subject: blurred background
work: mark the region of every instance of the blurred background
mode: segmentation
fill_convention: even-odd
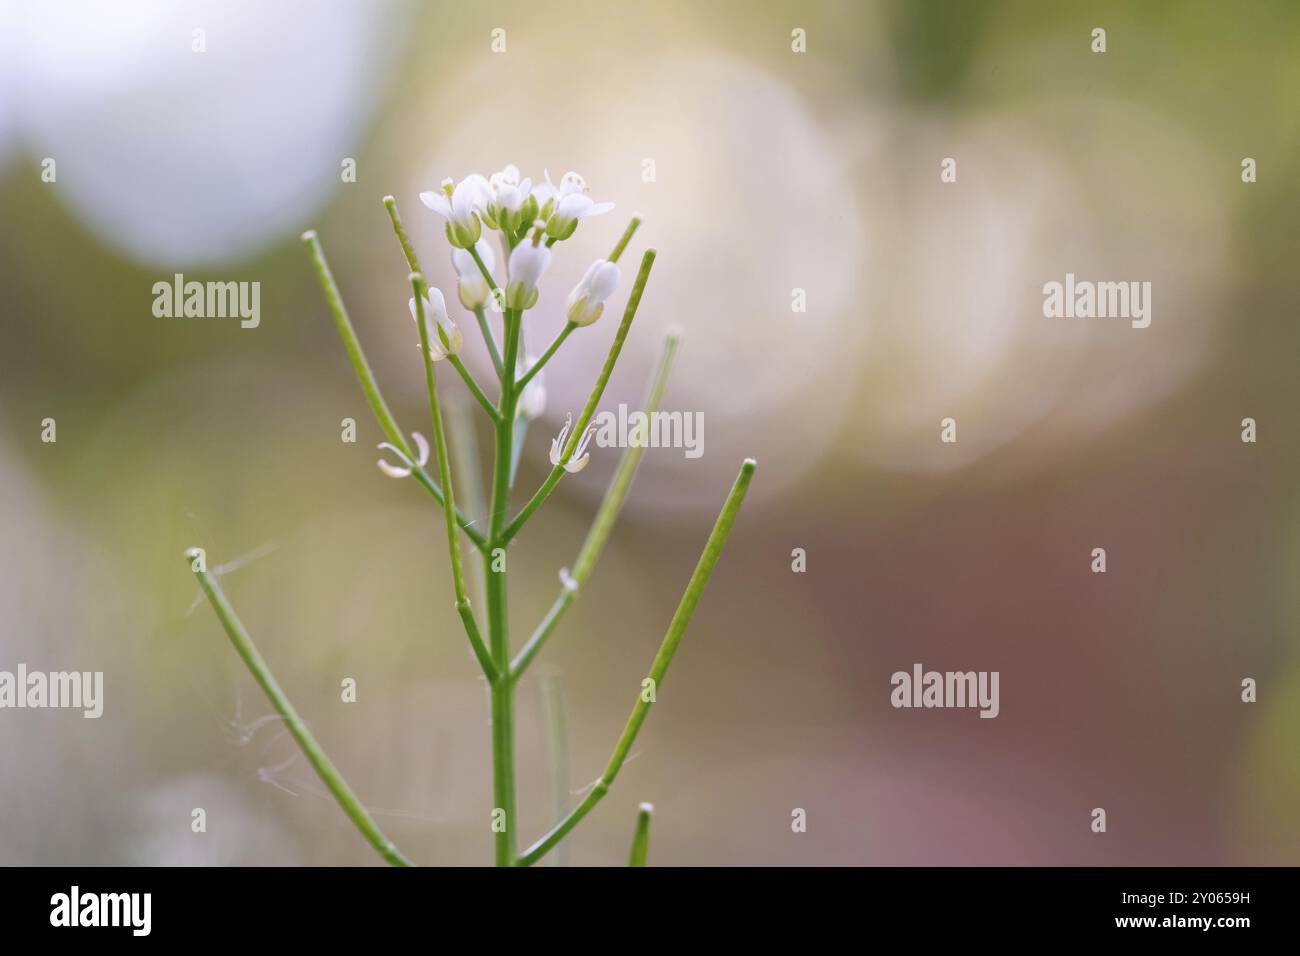
[[[181,551],[201,544],[252,634],[318,738],[395,841],[421,864],[490,863],[490,764],[486,693],[452,607],[441,515],[414,482],[385,479],[374,466],[380,436],[349,367],[297,235],[317,228],[387,399],[407,430],[428,420],[403,262],[379,198],[394,193],[430,278],[455,298],[442,222],[416,199],[443,179],[515,165],[535,180],[577,169],[614,209],[559,246],[528,332],[543,344],[561,327],[564,294],[637,211],[646,219],[625,262],[654,245],[660,257],[602,409],[637,401],[666,327],[685,329],[665,408],[704,413],[704,456],[650,449],[604,559],[518,697],[522,845],[553,822],[539,677],[563,686],[573,792],[599,776],[741,458],[760,460],[752,494],[642,735],[612,792],[567,841],[572,864],[623,864],[639,801],[656,804],[650,864],[1300,864],[1300,590],[1295,204],[1300,195],[1300,8],[1292,3],[775,2],[503,3],[0,0],[0,669],[104,670],[106,712],[0,710],[0,863],[379,864],[285,735],[199,594]],[[515,647],[551,605],[618,457],[598,448],[587,471],[564,482],[509,556]],[[606,318],[574,336],[548,369],[546,418],[531,428],[515,496],[520,504],[547,472],[548,440],[587,394],[629,287],[630,266]],[[918,662],[931,669],[1001,671],[1001,714],[891,709],[889,676]],[[1041,286],[1065,276],[1152,282],[1152,324],[1043,318]],[[186,279],[261,282],[261,324],[154,317],[152,284]],[[472,369],[487,368],[472,317],[457,309]],[[446,402],[464,400],[462,382],[442,375]],[[1107,809],[1108,833],[1090,832],[1092,808]],[[957,183],[939,182],[943,158],[957,159]],[[1240,441],[1242,418],[1258,421],[1258,443]],[[1107,574],[1089,572],[1095,547],[1107,549]],[[945,417],[958,422],[957,444],[938,440]],[[1107,30],[1107,53],[1090,52],[1092,28]],[[1242,158],[1257,160],[1258,183],[1241,182]],[[1245,677],[1258,681],[1258,704],[1239,699]],[[207,833],[190,832],[193,807],[206,809]],[[358,423],[356,444],[339,440],[345,417]],[[340,702],[345,677],[357,680],[357,702]],[[806,549],[807,573],[792,572],[792,549]]]

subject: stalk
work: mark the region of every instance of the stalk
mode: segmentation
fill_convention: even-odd
[[[517,394],[516,389],[517,359],[521,312],[508,308],[505,313],[505,350],[498,417],[495,423],[495,443],[488,537],[484,557],[488,599],[489,649],[497,672],[490,684],[495,809],[503,811],[504,829],[495,832],[495,857],[497,866],[514,865],[517,845],[514,766],[513,699],[514,684],[509,675],[509,646],[507,622],[507,573],[505,563],[503,531],[508,504]],[[502,562],[499,571],[492,566],[498,561]]]
[[[590,422],[614,368],[635,315],[656,256],[656,250],[650,249],[645,252],[622,319],[602,369],[560,458],[539,489],[504,531],[504,541],[509,542],[551,493],[566,471],[565,466],[572,457],[581,438]]]
[[[393,417],[373,375],[350,320],[316,232],[310,230],[302,235],[302,240],[307,247],[338,331],[368,404],[386,437],[407,458],[419,483],[426,488],[440,505],[444,504],[442,491],[423,468],[416,464],[416,456]],[[457,524],[480,551],[486,546],[486,540],[465,516],[457,511]]]
[[[510,668],[516,681],[539,652],[568,609],[578,596],[607,541],[629,491],[645,450],[645,446],[632,446],[625,449],[570,574],[562,574],[562,588],[551,609],[513,661]],[[648,418],[658,410],[681,337],[676,331],[665,335],[656,367],[642,403],[642,410]]]
[[[653,812],[653,804],[643,802],[639,808],[629,860],[629,867],[645,867],[647,864],[650,826]]]
[[[650,669],[648,677],[658,691],[722,551],[748,489],[756,464],[753,459],[746,459],[725,502]],[[563,820],[519,857],[518,865],[528,866],[538,861],[565,837],[608,792],[623,765],[652,705],[642,689],[604,771],[578,806]]]
[[[462,619],[472,649],[487,679],[491,681],[497,677],[497,667],[483,644],[468,596],[456,528],[454,497],[447,446],[430,347],[425,304],[428,287],[422,275],[414,271],[409,277],[414,295],[422,356],[425,373],[440,481],[444,490],[444,511],[447,529],[449,555],[457,611]]]
[[[386,861],[395,866],[414,866],[385,835],[317,742],[280,686],[215,579],[210,572],[195,570],[195,574],[215,613],[237,652],[263,690],[310,763],[348,817],[367,840]],[[193,551],[186,551],[186,557],[192,567]]]

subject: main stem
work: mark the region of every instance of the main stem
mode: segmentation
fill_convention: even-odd
[[[517,855],[514,764],[513,701],[514,683],[511,678],[507,621],[507,583],[503,533],[508,515],[511,464],[517,399],[516,375],[519,340],[520,311],[507,309],[505,313],[505,349],[498,419],[495,423],[495,444],[488,541],[484,556],[488,606],[489,650],[496,668],[496,675],[490,684],[494,791],[495,809],[503,812],[499,825],[494,812],[495,860],[498,866],[513,866]]]

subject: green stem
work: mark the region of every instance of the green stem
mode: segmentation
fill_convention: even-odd
[[[494,368],[499,380],[503,373],[503,362],[493,333],[487,319],[484,306],[478,306],[473,310],[490,355]]]
[[[542,368],[555,353],[567,338],[578,326],[569,321],[563,329],[552,342],[545,351],[517,383],[517,387],[522,390]]]
[[[475,311],[498,373],[499,378],[503,380],[506,374],[506,365],[507,359],[503,358],[497,350],[496,342],[486,318],[485,313],[481,307]],[[487,283],[496,303],[500,304],[504,303],[504,296],[491,272],[486,266],[477,250],[476,246],[470,246],[467,250]],[[515,374],[511,365],[511,377]]]
[[[491,420],[496,421],[498,413],[495,407],[488,398],[464,364],[456,355],[448,355],[447,360],[460,375],[465,382],[470,392],[485,410]]]
[[[488,547],[484,555],[488,597],[489,643],[498,678],[490,683],[492,719],[493,767],[495,809],[503,811],[505,828],[495,833],[496,861],[498,866],[512,866],[517,852],[513,736],[513,683],[509,677],[509,646],[507,624],[507,581],[505,567],[494,571],[495,552],[506,548],[501,533],[508,502],[516,400],[515,379],[521,317],[517,310],[507,309],[505,313],[505,347],[501,396],[495,428],[495,444],[489,522]]]
[[[495,681],[498,671],[481,638],[468,596],[456,528],[454,498],[447,447],[429,342],[425,306],[428,285],[419,273],[414,272],[409,276],[414,295],[420,340],[441,485],[444,490],[444,509],[457,612],[461,617],[473,651],[488,681]]]
[[[416,462],[416,457],[404,435],[396,423],[379,389],[348,316],[339,291],[315,231],[308,231],[302,235],[302,241],[306,244],[337,329],[366,399],[385,436],[409,461],[420,484],[427,489],[439,504],[443,504],[443,495],[440,488]],[[466,535],[481,552],[486,546],[486,540],[464,515],[457,513],[457,522]]]
[[[616,264],[632,238],[642,221],[639,216],[634,215],[631,219],[610,255],[608,261]]]
[[[208,571],[194,571],[212,607],[233,645],[315,770],[354,825],[386,861],[396,866],[414,865],[385,835],[314,738],[281,688],[213,576]],[[186,551],[186,558],[193,568],[194,551]]]
[[[456,471],[455,479],[456,485],[461,491],[467,513],[476,519],[487,514],[482,477],[482,461],[471,406],[462,400],[454,403],[448,408],[451,445],[455,453],[453,460]],[[483,563],[474,563],[476,596],[481,607],[486,607],[486,585]]]
[[[564,584],[559,595],[544,619],[511,664],[512,678],[517,680],[540,650],[584,585],[610,534],[628,494],[645,449],[643,445],[630,445],[624,452],[575,562],[573,572],[563,577]],[[642,404],[647,420],[658,410],[675,355],[680,342],[680,334],[672,332],[665,336],[656,367]]]
[[[565,465],[569,462],[595,411],[620,353],[637,309],[656,255],[655,250],[651,249],[645,252],[622,319],[608,355],[577,424],[567,442],[559,463],[555,465],[543,484],[521,511],[505,529],[502,537],[506,544],[512,539],[550,494],[565,472]]]
[[[655,696],[661,689],[663,680],[722,551],[748,489],[756,464],[753,459],[746,459],[722,508],[650,669],[648,676]],[[518,864],[525,866],[535,863],[566,836],[604,796],[613,784],[652,706],[642,689],[605,769],[581,803],[546,835],[519,857]]]
[[[387,211],[394,231],[402,248],[410,272],[417,273],[422,273],[421,269],[412,245],[407,237],[396,206],[395,198],[391,195],[386,195],[382,201]]]
[[[493,294],[494,298],[500,301],[500,290],[496,281],[486,266],[478,252],[476,246],[469,246],[467,250],[476,264]]]
[[[635,830],[629,860],[629,867],[645,867],[647,863],[650,825],[653,812],[653,805],[644,801],[639,807]]]
[[[411,273],[423,274],[414,250],[403,227],[394,197],[389,195],[382,198],[395,234],[399,241]],[[447,357],[464,380],[470,391],[483,406],[491,417],[495,417],[496,411],[476,381],[460,359],[453,355]],[[486,324],[486,318],[479,309],[475,311],[485,335],[499,373],[499,357],[496,353],[495,343]]]

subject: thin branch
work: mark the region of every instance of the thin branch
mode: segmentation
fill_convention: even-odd
[[[608,261],[616,264],[620,257],[640,225],[642,221],[639,216],[634,215],[631,219],[610,255]]]
[[[410,272],[421,273],[422,271],[412,245],[407,236],[401,221],[396,205],[395,198],[391,195],[386,195],[382,201],[387,211],[394,231],[402,248]]]
[[[483,641],[476,623],[468,596],[456,528],[454,498],[447,447],[429,342],[425,308],[427,284],[419,273],[411,273],[410,280],[415,300],[418,326],[440,478],[445,493],[444,510],[457,611],[461,617],[473,651],[488,680],[494,681],[498,671]]]
[[[474,308],[476,319],[490,355],[494,368],[499,380],[503,374],[503,361],[496,342],[495,336],[491,329],[486,316],[485,308],[481,305]]]
[[[472,407],[463,400],[451,402],[448,409],[448,429],[455,473],[455,485],[460,491],[465,510],[476,519],[487,514],[483,485],[482,460]],[[483,562],[474,562],[476,596],[481,607],[487,607]]]
[[[635,830],[629,860],[629,867],[645,867],[647,863],[650,825],[653,812],[653,805],[647,802],[642,802],[639,807]]]
[[[508,543],[551,493],[565,472],[565,466],[571,459],[594,414],[620,353],[637,309],[656,255],[655,250],[651,249],[645,252],[622,319],[608,355],[577,424],[567,442],[560,459],[539,489],[501,535],[501,543]]]
[[[393,230],[402,246],[402,253],[406,258],[408,267],[414,272],[425,274],[420,267],[420,260],[416,258],[415,249],[407,237],[406,230],[402,224],[402,216],[398,216],[398,201],[391,196],[383,196],[383,207],[389,211],[389,219],[393,224]],[[497,409],[489,400],[463,362],[454,355],[448,355],[447,359],[465,381],[471,393],[486,410],[491,420],[497,418]],[[489,333],[487,340],[493,355],[497,351]]]
[[[578,326],[572,322],[567,322],[565,326],[544,352],[518,381],[516,387],[521,391],[551,358],[567,338]]]
[[[302,234],[302,241],[306,244],[337,329],[366,399],[387,439],[400,451],[413,466],[414,474],[421,485],[426,488],[439,504],[443,504],[442,491],[424,470],[415,464],[417,457],[393,417],[380,391],[346,311],[339,291],[315,230]],[[457,513],[457,522],[467,536],[481,552],[486,548],[486,539],[465,516]]]
[[[653,692],[648,699],[643,687],[605,769],[581,803],[544,837],[519,856],[518,864],[525,866],[535,863],[566,836],[604,796],[613,784],[652,706],[652,699],[661,688],[663,680],[722,551],[748,489],[756,464],[753,459],[746,459],[722,508],[650,669],[648,676]]]
[[[551,609],[510,666],[512,679],[517,680],[544,644],[585,583],[607,541],[628,494],[645,449],[645,445],[630,445],[625,450],[579,553],[572,572],[562,577],[563,587]],[[675,355],[681,340],[680,333],[670,332],[664,339],[654,373],[641,406],[647,420],[658,410]]]
[[[313,767],[351,821],[382,857],[394,866],[414,866],[385,835],[314,738],[281,688],[213,576],[205,570],[194,570],[195,574],[215,613],[235,648]],[[192,549],[185,554],[192,567],[195,553]]]
[[[448,355],[447,359],[460,375],[465,382],[470,392],[480,404],[494,423],[498,420],[499,414],[496,408],[488,398],[464,364],[456,355]]]

